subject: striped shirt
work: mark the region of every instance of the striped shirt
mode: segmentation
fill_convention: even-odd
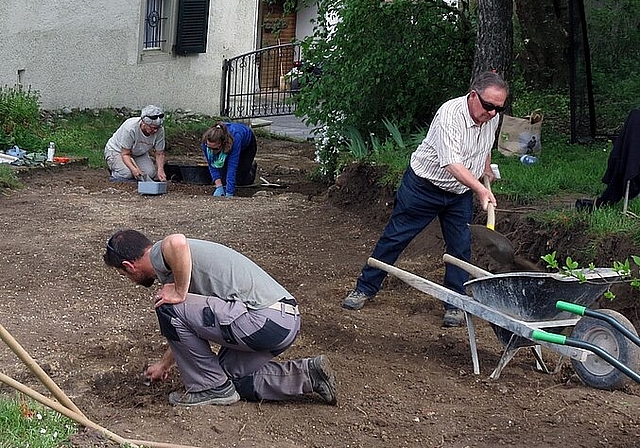
[[[428,180],[436,186],[446,191],[458,194],[466,192],[470,189],[459,182],[448,172],[444,169],[447,165],[456,163],[461,164],[469,170],[478,180],[484,172],[485,164],[495,140],[495,135],[499,122],[498,114],[488,122],[479,125],[474,122],[469,112],[466,95],[445,102],[437,112],[425,138],[411,156],[410,165],[416,175]]]

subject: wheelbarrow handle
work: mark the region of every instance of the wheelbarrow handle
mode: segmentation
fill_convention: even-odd
[[[567,337],[563,335],[554,333],[550,333],[545,331],[536,329],[532,331],[531,336],[532,339],[541,341],[548,342],[560,345],[566,345]]]
[[[573,313],[578,315],[592,317],[607,322],[635,344],[640,347],[640,339],[639,337],[617,321],[613,316],[596,311],[583,306],[563,301],[556,301],[556,308]]]
[[[531,334],[532,339],[537,340],[584,349],[590,351],[621,371],[635,381],[640,383],[640,375],[618,360],[605,350],[595,345],[581,340],[547,332],[542,330],[533,330]]]

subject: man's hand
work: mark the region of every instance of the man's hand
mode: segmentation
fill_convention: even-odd
[[[164,304],[177,304],[183,302],[186,298],[176,292],[175,283],[168,283],[163,285],[162,289],[158,291],[156,298],[155,309]]]
[[[145,372],[145,376],[152,381],[163,381],[167,379],[170,371],[174,364],[174,360],[171,349],[167,349],[160,360],[157,362],[148,366]]]
[[[170,370],[172,366],[171,365],[167,365],[161,360],[147,367],[146,372],[145,370],[145,375],[149,380],[154,381],[164,381],[168,378]]]

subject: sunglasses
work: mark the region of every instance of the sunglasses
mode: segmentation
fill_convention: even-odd
[[[110,251],[122,260],[124,261],[128,260],[127,257],[123,256],[121,253],[114,249],[114,248],[110,243],[108,240],[106,244],[107,251]]]
[[[160,114],[156,115],[148,115],[146,116],[152,120],[155,120],[159,118],[162,119],[163,119],[165,115],[163,114]]]
[[[487,112],[496,111],[496,113],[500,113],[504,111],[505,110],[505,106],[497,106],[484,100],[476,90],[476,94],[482,106]]]

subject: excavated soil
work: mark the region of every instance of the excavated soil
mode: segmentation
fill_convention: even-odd
[[[503,347],[486,321],[475,318],[481,374],[474,376],[466,328],[441,329],[442,302],[390,276],[376,299],[360,311],[346,311],[340,307],[387,220],[393,203],[392,191],[378,187],[376,170],[354,164],[330,187],[309,180],[314,167],[312,144],[260,138],[257,158],[260,176],[280,186],[257,186],[241,188],[237,198],[213,198],[211,186],[169,182],[167,195],[139,196],[135,184],[108,182],[106,170],[95,170],[76,164],[21,172],[25,188],[0,195],[1,240],[0,322],[90,419],[122,437],[202,447],[371,447],[636,447],[640,436],[640,386],[634,382],[617,391],[600,390],[582,384],[569,361],[560,359],[554,351],[542,350],[549,367],[558,373],[546,374],[535,369],[535,359],[528,348],[520,350],[495,381],[488,378],[502,355]],[[255,260],[298,298],[303,314],[302,332],[293,347],[280,357],[303,357],[327,353],[338,376],[339,406],[326,406],[313,397],[282,403],[242,401],[229,407],[174,408],[167,401],[168,392],[182,389],[177,370],[163,383],[147,384],[140,375],[146,365],[159,357],[166,345],[158,331],[152,300],[155,290],[136,287],[102,264],[105,242],[116,229],[137,228],[156,240],[174,231],[226,244]],[[590,245],[584,232],[540,228],[530,216],[533,211],[557,207],[570,209],[576,198],[556,198],[545,203],[522,206],[500,201],[497,230],[512,241],[519,256],[532,262],[553,251],[602,266],[640,252],[623,237]],[[435,282],[442,282],[444,245],[437,225],[430,226],[410,245],[396,265]],[[0,346],[1,371],[49,396],[47,391],[7,346]],[[192,152],[196,136],[182,136],[169,142],[168,161],[200,163],[198,152]],[[635,295],[622,285],[614,302],[598,301],[597,305],[619,310],[640,328]],[[74,447],[117,446],[94,431],[81,431],[74,439]],[[473,263],[494,273],[513,269],[495,263],[475,244]],[[2,393],[15,393],[5,385]]]

